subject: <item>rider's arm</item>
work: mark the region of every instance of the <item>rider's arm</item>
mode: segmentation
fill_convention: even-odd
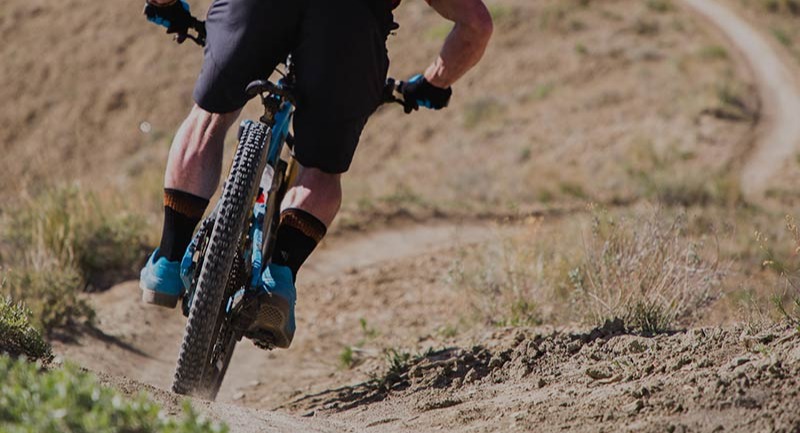
[[[430,0],[429,4],[444,18],[454,22],[455,26],[448,36],[436,61],[426,70],[424,75],[427,81],[438,88],[448,88],[474,66],[482,57],[487,46],[493,30],[492,18],[482,0]]]

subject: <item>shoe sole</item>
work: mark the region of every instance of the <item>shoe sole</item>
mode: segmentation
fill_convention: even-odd
[[[141,300],[145,303],[162,307],[174,309],[177,305],[180,296],[165,294],[139,286],[142,292]]]
[[[245,334],[245,336],[263,343],[263,334],[271,334],[274,340],[271,343],[276,347],[285,349],[289,347],[293,338],[293,334],[288,334],[285,329],[288,318],[285,313],[289,308],[288,302],[282,298],[277,296],[272,296],[265,301],[261,306],[254,321]]]

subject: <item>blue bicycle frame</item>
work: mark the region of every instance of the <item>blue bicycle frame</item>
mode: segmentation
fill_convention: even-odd
[[[280,185],[274,178],[270,180],[270,191],[260,191],[258,200],[254,209],[254,223],[251,230],[252,247],[251,262],[251,275],[250,288],[254,290],[259,286],[264,266],[264,255],[266,248],[264,240],[268,227],[264,228],[265,215],[266,211],[279,203],[269,203],[276,200],[276,186]],[[274,123],[270,130],[266,165],[270,170],[272,175],[284,175],[278,172],[277,168],[284,145],[287,139],[294,110],[293,104],[273,94],[270,98],[277,98],[281,101],[280,110],[274,115]],[[255,123],[249,120],[243,124]],[[265,184],[262,178],[261,186]],[[266,168],[263,175],[267,175]]]

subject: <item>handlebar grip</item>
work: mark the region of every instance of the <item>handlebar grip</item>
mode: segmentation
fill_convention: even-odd
[[[383,93],[383,103],[396,103],[404,107],[404,112],[408,114],[418,108],[415,105],[404,100],[402,90],[405,83],[402,81],[398,81],[393,78],[387,78]]]
[[[181,45],[187,38],[193,41],[199,46],[204,47],[206,43],[206,31],[205,22],[197,19],[196,17],[192,16],[192,21],[189,27],[186,32],[178,32],[175,36],[175,41]],[[197,35],[193,35],[188,32],[188,30],[194,30]]]
[[[246,94],[251,98],[264,93],[277,93],[278,89],[274,84],[267,80],[257,80],[248,84],[246,88]]]

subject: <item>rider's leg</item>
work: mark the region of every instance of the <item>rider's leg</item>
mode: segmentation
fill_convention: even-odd
[[[287,193],[281,207],[282,211],[292,208],[301,209],[315,216],[326,226],[330,226],[339,210],[342,201],[341,174],[337,173],[328,173],[316,168],[307,168],[299,164],[299,170],[293,186]]]
[[[296,160],[304,167],[284,200],[272,261],[261,277],[265,294],[261,296],[258,314],[246,335],[258,344],[271,342],[279,347],[289,347],[295,331],[294,306],[296,299],[295,282],[297,271],[325,234],[340,207],[341,193],[340,175],[348,170],[365,124],[382,99],[388,65],[385,43],[392,21],[390,2],[366,2],[362,0],[312,0],[304,2],[299,42],[293,46],[292,59],[295,66],[296,80],[294,91],[297,103],[294,121],[295,142],[294,153]]]
[[[297,298],[295,284],[298,270],[322,239],[340,207],[342,194],[339,174],[329,173],[316,168],[304,167],[300,165],[298,175],[284,199],[271,263],[262,275],[262,279],[265,296],[261,297],[259,309],[255,320],[245,335],[252,339],[259,345],[271,344],[283,348],[290,346],[295,330],[294,305]]]
[[[169,261],[179,261],[189,244],[194,230],[201,219],[211,197],[217,189],[220,177],[225,134],[238,117],[240,110],[222,114],[211,113],[195,105],[174,138],[166,168],[164,203],[165,215],[159,254]]]
[[[148,303],[169,307],[175,306],[184,288],[180,278],[180,260],[189,244],[195,228],[201,219],[219,181],[225,134],[238,115],[239,111],[223,114],[213,114],[195,105],[173,140],[166,170],[164,196],[164,222],[160,246],[151,256],[140,274],[140,286],[143,292],[143,300]]]
[[[301,165],[293,186],[287,192],[282,205],[281,219],[278,230],[273,258],[273,263],[289,267],[295,279],[300,267],[313,251],[324,236],[340,207],[342,195],[341,182],[341,174],[328,173],[316,168],[308,168]]]
[[[173,141],[167,164],[164,187],[185,191],[200,197],[209,198],[213,195],[218,186],[220,177],[225,135],[230,127],[237,119],[241,110],[221,114],[208,112],[195,104],[190,113],[179,129]]]

